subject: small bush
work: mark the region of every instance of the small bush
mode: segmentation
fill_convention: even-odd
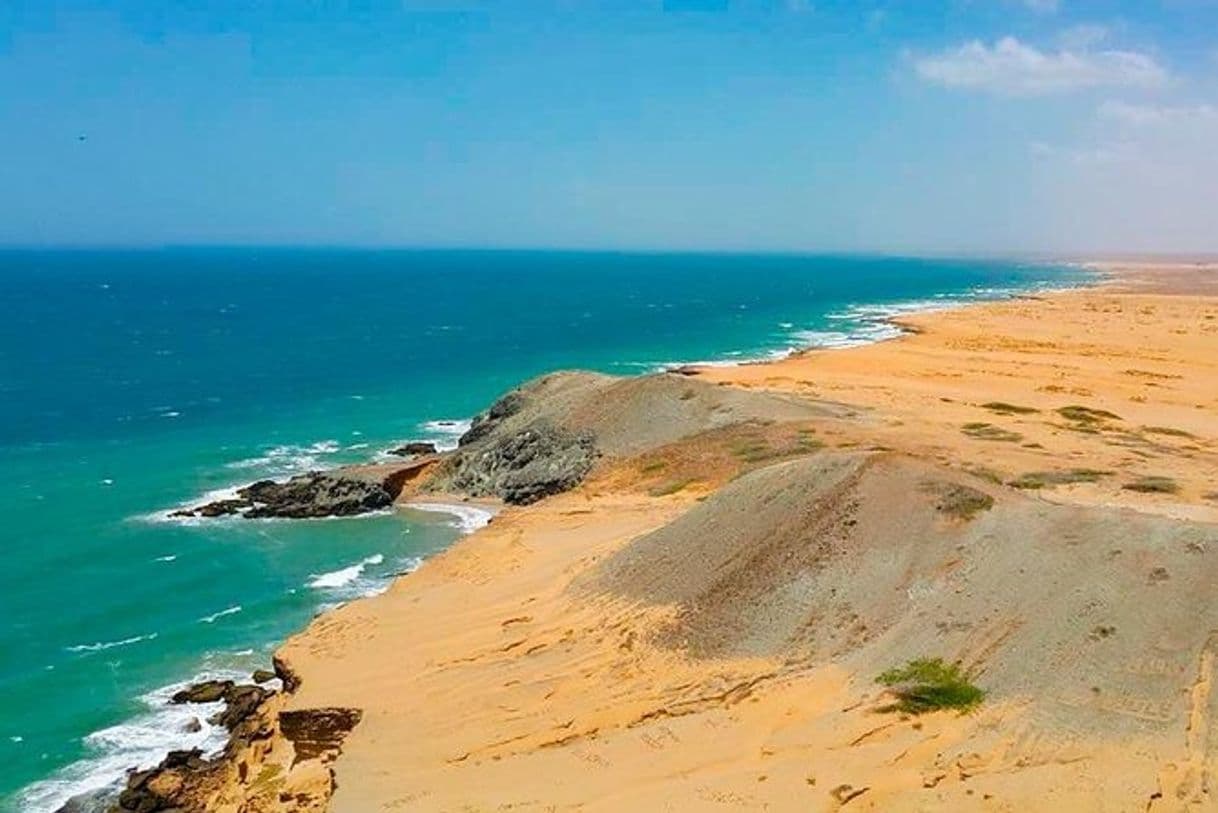
[[[1145,476],[1131,483],[1125,484],[1122,488],[1126,490],[1142,493],[1152,493],[1173,494],[1178,492],[1179,486],[1173,479],[1161,476]]]
[[[994,501],[990,495],[976,489],[959,485],[948,485],[940,490],[936,508],[940,512],[959,519],[970,520],[980,513],[988,510],[993,507]]]
[[[1154,426],[1143,427],[1143,432],[1150,434],[1156,434],[1175,437],[1188,438],[1196,437],[1193,434],[1183,430],[1170,427]]]
[[[971,683],[967,676],[957,664],[946,664],[941,658],[912,660],[903,667],[887,670],[877,678],[877,683],[886,686],[897,697],[897,702],[884,710],[903,712],[916,715],[944,709],[955,709],[965,713],[981,703],[986,692]]]
[[[962,427],[962,432],[970,437],[981,440],[1005,442],[1018,442],[1024,437],[1018,433],[987,423],[974,422],[966,424]]]
[[[1023,406],[1015,405],[1003,402],[990,402],[980,405],[985,409],[1001,414],[1014,415],[1025,415],[1039,413],[1039,409]]]
[[[998,471],[982,466],[965,466],[964,470],[970,474],[983,480],[996,484],[1002,484],[1004,480],[1003,475]]]
[[[672,495],[681,491],[696,481],[692,478],[671,481],[654,489],[649,492],[650,496],[655,497],[660,497]]]
[[[1109,471],[1078,468],[1068,470],[1037,472],[1032,472],[1024,474],[1008,483],[1014,488],[1034,490],[1049,487],[1079,483],[1090,483],[1097,482],[1100,478],[1113,474]]]
[[[1121,420],[1120,416],[1108,411],[1077,405],[1072,405],[1056,409],[1057,413],[1068,420],[1078,423],[1087,424],[1101,423],[1108,420]]]
[[[643,474],[652,474],[664,470],[668,465],[666,461],[662,460],[655,460],[643,464],[640,468],[640,472]]]

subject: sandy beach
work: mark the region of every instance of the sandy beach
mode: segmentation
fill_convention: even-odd
[[[235,753],[227,782],[208,799],[212,810],[769,810],[1209,810],[1218,758],[1212,691],[1218,636],[1212,591],[1218,560],[1218,267],[1106,263],[1100,287],[901,318],[909,333],[896,340],[849,350],[811,351],[774,363],[696,369],[662,376],[665,403],[709,404],[701,431],[678,431],[642,383],[589,407],[574,397],[564,419],[596,424],[610,449],[578,487],[530,506],[506,506],[491,523],[397,582],[387,593],[328,612],[281,647],[278,666],[293,690],[265,708],[267,735]],[[877,674],[919,656],[960,662],[987,695],[972,713],[894,714]],[[309,749],[281,723],[320,710],[356,710],[359,723]]]

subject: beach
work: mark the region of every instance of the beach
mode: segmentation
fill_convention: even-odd
[[[264,709],[270,738],[233,749],[224,779],[210,784],[208,809],[315,810],[599,809],[1004,810],[1209,809],[1218,742],[1211,729],[1218,620],[1206,597],[1218,566],[1218,308],[1210,268],[1104,267],[1105,285],[901,318],[902,338],[861,348],[806,352],[772,363],[690,369],[630,385],[547,379],[536,403],[569,399],[567,418],[601,426],[609,451],[578,487],[529,506],[505,506],[493,522],[395,582],[386,593],[325,613],[278,650],[277,665],[293,690]],[[918,655],[960,662],[987,694],[971,713],[894,714],[877,674]],[[274,720],[350,710],[359,720],[298,759],[302,740]],[[706,415],[736,414],[696,433],[658,407],[672,400],[709,405]],[[600,387],[593,409],[577,399],[579,387]]]

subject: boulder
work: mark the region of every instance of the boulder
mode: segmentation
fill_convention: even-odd
[[[406,457],[412,457],[426,455],[433,455],[438,454],[438,449],[433,442],[410,442],[389,451],[389,454]]]
[[[234,687],[234,682],[230,680],[208,680],[193,685],[177,692],[171,698],[171,702],[176,704],[193,703],[213,703],[224,699],[226,693]]]
[[[233,686],[223,695],[226,706],[225,710],[216,716],[216,722],[231,731],[240,723],[252,715],[271,692],[258,686]]]

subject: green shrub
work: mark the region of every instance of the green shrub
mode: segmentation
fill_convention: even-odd
[[[654,489],[649,492],[650,496],[655,497],[661,497],[671,495],[682,491],[697,480],[691,478],[671,481]]]
[[[1073,405],[1056,409],[1057,413],[1068,420],[1085,424],[1101,423],[1107,420],[1121,420],[1120,416],[1108,411],[1077,405]]]
[[[903,667],[887,670],[877,678],[877,683],[886,686],[897,697],[897,702],[884,710],[899,711],[915,715],[945,709],[955,709],[965,713],[981,703],[986,692],[971,683],[967,676],[957,664],[946,664],[941,658],[912,660]]]
[[[1143,432],[1150,434],[1155,434],[1185,438],[1192,438],[1196,436],[1184,430],[1169,427],[1157,426],[1147,426],[1143,428]]]
[[[1003,402],[990,402],[980,405],[985,409],[1001,414],[1016,415],[1025,415],[1038,413],[1040,410],[1035,408],[1010,404]]]
[[[1018,433],[998,427],[988,423],[974,422],[966,424],[962,427],[962,432],[970,437],[981,440],[1007,442],[1018,442],[1024,438]]]
[[[1171,478],[1160,476],[1145,476],[1133,482],[1124,485],[1122,489],[1142,493],[1154,493],[1173,494],[1179,491],[1179,485]]]
[[[1013,487],[1032,490],[1061,485],[1096,482],[1101,478],[1112,474],[1111,471],[1098,470],[1083,468],[1055,471],[1033,472],[1024,474],[1008,483]]]

